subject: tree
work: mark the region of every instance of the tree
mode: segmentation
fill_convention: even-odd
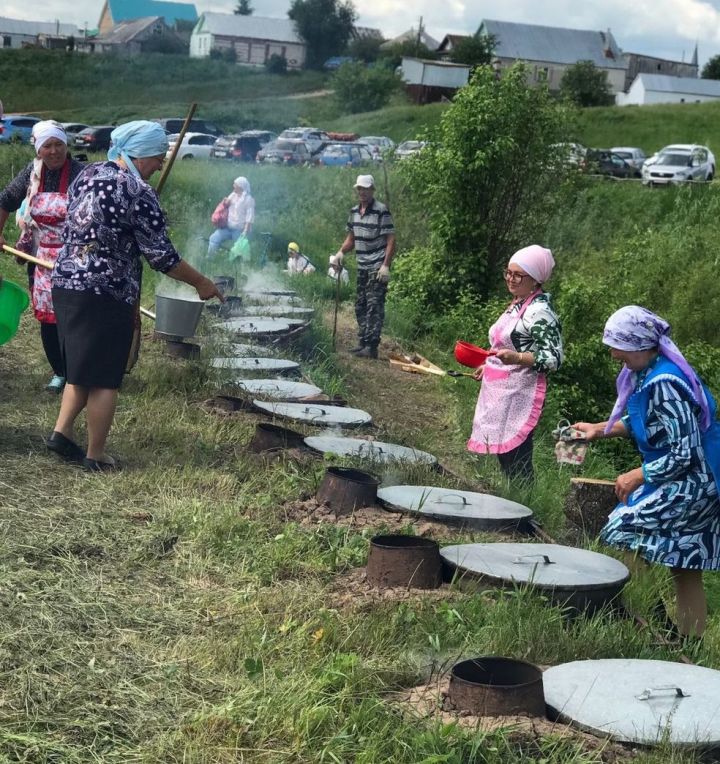
[[[387,68],[378,66],[368,67],[361,63],[345,63],[340,67],[332,78],[331,85],[335,93],[335,97],[343,109],[351,113],[377,110],[387,104],[391,95],[401,87],[401,81],[395,73]]]
[[[287,61],[285,57],[274,52],[268,59],[265,64],[266,72],[273,74],[287,74]]]
[[[567,68],[561,80],[560,89],[562,95],[581,107],[604,106],[614,104],[614,99],[609,84],[606,72],[597,68],[592,61],[587,60],[578,62]]]
[[[351,37],[357,15],[355,8],[351,0],[293,0],[288,15],[295,23],[298,33],[307,45],[306,60],[305,64],[307,68],[321,69],[326,59],[344,52]]]
[[[716,55],[709,59],[703,68],[701,76],[705,79],[720,79],[720,55]]]
[[[474,35],[462,39],[451,49],[449,57],[452,62],[474,66],[491,63],[496,42],[495,36],[491,35]]]
[[[238,3],[234,11],[234,15],[242,15],[244,16],[253,14],[254,9],[248,0],[238,0]]]
[[[348,45],[347,50],[348,55],[357,60],[363,61],[366,63],[371,63],[377,60],[380,55],[380,47],[384,41],[382,37],[374,36],[367,36],[365,37],[354,37]]]
[[[422,294],[425,308],[440,314],[463,298],[485,298],[500,281],[502,268],[514,250],[535,240],[542,241],[551,215],[557,210],[571,181],[571,171],[552,159],[551,145],[568,140],[573,128],[574,108],[553,98],[546,89],[527,85],[527,67],[519,62],[505,71],[499,82],[491,66],[476,67],[468,84],[458,91],[442,117],[440,124],[424,136],[428,143],[418,154],[400,163],[400,172],[409,187],[405,193],[424,211],[431,242],[428,251],[398,259],[394,289],[399,298]]]

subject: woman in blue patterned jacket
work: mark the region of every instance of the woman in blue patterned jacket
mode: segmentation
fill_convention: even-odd
[[[588,440],[604,437],[633,437],[644,460],[642,466],[617,477],[615,490],[620,503],[610,515],[600,537],[608,544],[634,553],[649,562],[664,565],[670,569],[676,589],[678,631],[684,636],[700,636],[706,627],[707,609],[701,572],[720,569],[720,502],[718,494],[720,475],[720,424],[715,420],[716,404],[711,394],[670,338],[670,325],[660,317],[642,307],[627,306],[614,313],[607,322],[603,338],[614,359],[624,364],[617,381],[618,397],[609,421],[597,424],[579,423],[574,426],[584,432]]]

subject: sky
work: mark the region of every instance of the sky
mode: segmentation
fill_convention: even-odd
[[[359,13],[358,24],[378,28],[389,38],[417,26],[420,16],[428,33],[440,41],[446,33],[466,34],[474,32],[483,18],[583,29],[611,30],[622,50],[679,60],[689,60],[696,42],[699,48],[700,64],[720,52],[720,0],[592,0],[509,0],[501,4],[487,0],[377,0],[369,2],[354,1]],[[29,5],[23,0],[4,0],[0,15],[22,19],[43,21],[58,20],[92,28],[97,26],[102,6],[102,0],[37,0]],[[284,17],[289,7],[289,0],[251,0],[256,16]],[[194,0],[198,11],[232,12],[236,0]]]

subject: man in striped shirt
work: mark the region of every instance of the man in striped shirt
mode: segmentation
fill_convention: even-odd
[[[358,175],[355,186],[360,204],[352,208],[347,225],[347,236],[337,253],[330,258],[330,265],[338,270],[342,269],[343,255],[355,249],[357,261],[357,291],[355,309],[358,326],[358,345],[350,351],[359,357],[377,358],[381,332],[384,319],[385,300],[390,274],[390,267],[395,251],[395,232],[393,220],[387,207],[374,198],[375,183],[372,175]]]

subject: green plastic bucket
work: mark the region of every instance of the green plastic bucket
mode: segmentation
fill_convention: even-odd
[[[13,282],[4,279],[0,284],[0,345],[7,343],[16,334],[21,314],[29,306],[29,297],[25,290]]]

